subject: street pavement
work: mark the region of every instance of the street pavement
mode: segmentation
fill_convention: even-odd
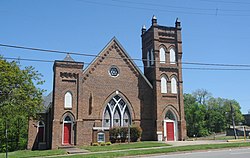
[[[192,152],[180,153],[176,153],[154,156],[140,156],[140,158],[149,158],[147,157],[154,158],[249,158],[250,156],[250,148],[235,148],[231,149],[224,149],[216,150],[200,151]]]

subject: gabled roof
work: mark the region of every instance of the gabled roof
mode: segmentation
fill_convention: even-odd
[[[43,101],[44,111],[41,113],[46,113],[49,108],[50,108],[52,101],[52,94],[53,96],[52,92],[54,91],[51,92],[46,96],[43,97]]]
[[[152,88],[153,88],[152,84],[150,83],[146,77],[138,67],[133,60],[129,55],[127,52],[116,38],[117,37],[113,37],[108,43],[99,53],[88,66],[84,71],[83,74],[84,72],[84,74],[89,72],[92,66],[92,64],[96,63],[97,61],[103,57],[102,55],[106,49],[110,47],[114,41],[120,49],[121,49],[125,56],[124,58],[129,60],[128,61],[133,65],[133,66],[136,71],[142,76],[148,85]]]

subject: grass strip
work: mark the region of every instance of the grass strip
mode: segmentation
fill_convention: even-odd
[[[62,155],[66,154],[66,151],[64,150],[59,149],[57,150],[40,150],[40,151],[38,150],[34,151],[28,150],[22,150],[11,152],[8,153],[8,157],[11,158],[20,158],[37,157],[42,157],[47,156],[58,155]],[[0,153],[0,158],[5,158],[5,153]]]
[[[162,153],[160,154],[175,152],[187,151],[198,150],[204,150],[213,149],[226,148],[245,147],[250,146],[250,144],[249,142],[246,142],[242,143],[232,143],[214,144],[210,144],[196,145],[182,146],[176,147],[172,147],[157,149],[138,150],[123,151],[115,152],[100,153],[96,153],[85,155],[72,155],[69,157],[74,158],[83,158],[81,157],[90,158],[110,158],[115,157],[130,156],[139,155],[158,154]]]
[[[106,151],[121,150],[130,149],[143,148],[158,147],[165,146],[169,146],[168,144],[164,143],[150,141],[147,141],[143,142],[137,142],[126,144],[122,143],[124,144],[113,144],[109,146],[86,146],[80,147],[80,148],[91,151],[91,152]]]

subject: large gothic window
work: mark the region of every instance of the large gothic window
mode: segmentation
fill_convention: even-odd
[[[106,127],[111,127],[128,126],[130,123],[131,125],[131,116],[129,111],[128,106],[124,100],[118,95],[116,95],[109,101],[107,106],[106,106],[103,118],[103,126]]]
[[[167,80],[166,76],[162,76],[164,77],[161,77],[161,93],[167,93]]]
[[[176,54],[174,49],[172,47],[170,50],[170,64],[175,64],[176,62]]]
[[[164,47],[163,49],[161,46],[160,51],[160,63],[165,63],[166,59]]]
[[[177,92],[177,82],[175,77],[172,77],[171,82],[171,93],[172,93],[176,94]]]
[[[67,108],[72,108],[72,96],[71,92],[67,91],[69,92],[66,92],[64,99],[65,103],[64,101],[64,107]]]

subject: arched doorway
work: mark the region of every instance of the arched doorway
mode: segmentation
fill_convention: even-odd
[[[45,142],[45,125],[43,121],[39,121],[38,124],[37,128],[38,126],[37,132],[38,132],[37,136],[38,140],[39,143],[44,142]]]
[[[63,138],[62,136],[63,140],[63,145],[67,145],[71,144],[72,136],[73,122],[71,117],[70,116],[66,116],[63,121]]]
[[[166,141],[174,141],[178,140],[178,129],[177,125],[178,126],[176,114],[169,110],[168,110],[165,116],[164,123],[164,136]]]

